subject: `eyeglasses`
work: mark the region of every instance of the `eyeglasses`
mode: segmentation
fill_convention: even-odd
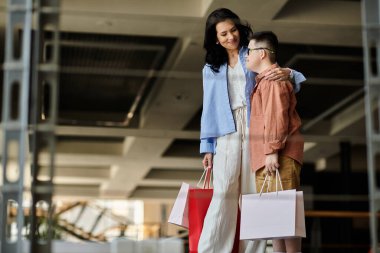
[[[247,54],[249,55],[251,51],[258,50],[263,50],[261,49],[267,50],[271,53],[274,54],[275,52],[275,51],[269,48],[260,47],[258,48],[248,48],[248,53]]]

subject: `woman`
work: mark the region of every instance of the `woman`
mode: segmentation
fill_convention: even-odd
[[[203,230],[200,239],[198,249],[198,253],[231,253],[235,237],[238,208],[238,202],[240,194],[255,193],[255,180],[249,165],[249,155],[248,126],[250,111],[250,98],[255,82],[255,74],[247,70],[245,64],[245,57],[247,53],[248,37],[252,32],[249,25],[244,25],[236,14],[225,8],[215,10],[209,15],[206,24],[204,43],[206,54],[205,65],[203,69],[203,86],[204,90],[203,107],[201,122],[201,137],[200,152],[204,155],[203,164],[204,168],[213,168],[214,182],[214,194],[205,218]],[[302,74],[288,69],[277,68],[267,74],[266,78],[273,80],[284,80],[291,77],[295,83],[295,90],[299,90],[300,83],[305,80]],[[240,244],[240,252],[265,252],[266,241],[249,241]]]

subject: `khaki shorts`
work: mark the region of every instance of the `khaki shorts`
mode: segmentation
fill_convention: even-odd
[[[300,177],[301,165],[295,160],[291,158],[284,156],[279,156],[279,162],[280,166],[278,170],[280,174],[282,185],[284,190],[298,189],[300,185]],[[256,185],[257,193],[259,193],[263,184],[266,175],[264,171],[265,167],[261,167],[256,173]],[[271,176],[268,176],[267,181],[269,180],[270,182],[269,192],[273,192],[276,191],[276,185],[275,178],[276,178],[275,174]],[[267,182],[263,189],[263,192],[267,192]],[[281,191],[281,187],[278,181],[277,189]]]

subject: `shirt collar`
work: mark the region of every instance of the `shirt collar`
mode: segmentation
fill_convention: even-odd
[[[265,75],[265,74],[273,69],[277,68],[280,66],[276,63],[273,64],[258,75],[256,77],[256,83],[259,83],[261,80]]]

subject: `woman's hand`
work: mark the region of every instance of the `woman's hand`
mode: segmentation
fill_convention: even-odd
[[[269,71],[264,75],[264,79],[268,80],[277,81],[281,81],[290,80],[290,76],[291,70],[288,68],[282,68],[278,67],[278,68],[273,69]]]
[[[202,163],[205,170],[206,169],[212,169],[213,165],[213,154],[211,153],[206,153],[204,156]]]

